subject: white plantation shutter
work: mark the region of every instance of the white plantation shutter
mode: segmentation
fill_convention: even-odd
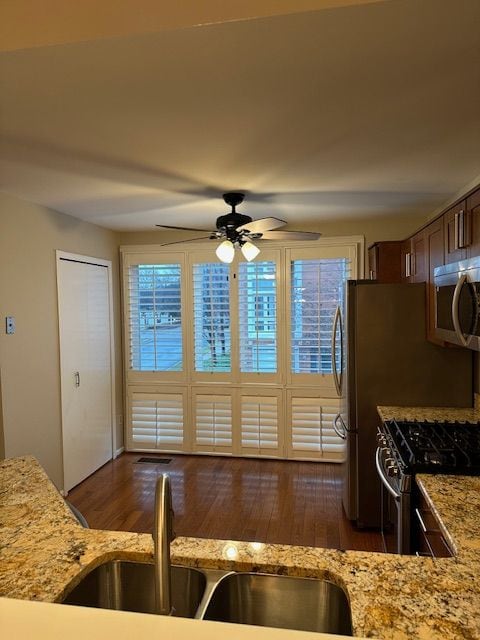
[[[194,323],[194,359],[196,372],[231,372],[230,310],[230,285],[229,278],[230,268],[228,264],[218,263],[199,263],[193,265],[193,301]]]
[[[337,436],[333,428],[333,420],[338,413],[340,404],[337,399],[326,399],[311,397],[292,396],[291,401],[291,433],[289,449],[291,457],[318,459],[323,459],[331,461],[343,460],[345,449],[345,442]]]
[[[183,450],[184,436],[184,393],[154,393],[132,392],[130,398],[130,432],[129,437],[132,450]]]
[[[241,395],[241,446],[244,453],[256,454],[277,455],[279,451],[279,398],[275,396],[245,396]]]
[[[213,452],[221,451],[229,453],[232,449],[232,399],[230,395],[220,395],[197,393],[194,396],[194,411],[196,435],[195,434],[196,449],[200,451]]]
[[[215,256],[216,242],[174,248],[122,247],[125,374],[127,402],[126,421],[126,444],[128,450],[163,451],[336,461],[344,459],[344,445],[334,432],[331,422],[338,411],[338,396],[332,371],[331,350],[332,329],[337,305],[342,307],[345,279],[361,276],[356,270],[363,261],[363,240],[351,238],[279,246],[266,243],[257,259],[249,264],[238,250],[231,265],[218,262]]]
[[[130,361],[130,369],[137,371],[180,371],[183,366],[183,354],[181,316],[181,264],[141,264],[129,266],[128,295],[128,317]]]
[[[256,262],[243,262],[239,263],[238,292],[240,360],[240,372],[245,373],[275,373],[277,369],[277,296],[276,265],[275,261],[260,261]]]
[[[344,284],[349,275],[349,261],[345,258],[327,258],[323,259],[300,259],[291,261],[291,371],[295,374],[332,374],[331,343],[333,322],[337,306],[344,307]]]

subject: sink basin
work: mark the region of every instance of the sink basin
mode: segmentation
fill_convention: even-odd
[[[340,587],[329,581],[259,574],[235,573],[223,577],[218,583],[202,617],[202,619],[299,630],[352,635],[352,628],[350,608],[346,594]]]
[[[96,568],[84,577],[82,581],[66,596],[62,603],[67,604],[146,613],[155,613],[154,565],[148,564],[118,561],[110,561]],[[193,618],[197,610],[205,590],[206,582],[205,574],[195,569],[191,568],[172,566],[172,601],[175,616]]]

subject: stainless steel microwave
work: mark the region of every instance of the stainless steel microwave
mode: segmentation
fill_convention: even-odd
[[[461,261],[435,268],[434,273],[435,299],[435,336],[444,341],[475,350],[480,352],[480,334],[479,311],[480,287],[480,256],[471,259]]]

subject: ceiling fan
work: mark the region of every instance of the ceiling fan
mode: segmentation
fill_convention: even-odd
[[[244,201],[244,194],[237,192],[229,192],[222,195],[224,202],[232,208],[231,212],[216,219],[216,230],[209,230],[194,228],[165,225],[155,225],[158,227],[168,229],[192,231],[204,231],[210,235],[197,238],[166,243],[161,246],[206,239],[223,240],[216,250],[216,255],[222,262],[229,263],[233,261],[236,246],[240,248],[247,261],[254,260],[261,251],[250,241],[255,240],[317,240],[321,234],[312,232],[282,231],[274,230],[287,224],[285,221],[272,217],[268,217],[255,220],[246,215],[237,213],[236,207]]]

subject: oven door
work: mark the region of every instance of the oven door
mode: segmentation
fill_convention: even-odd
[[[376,464],[377,470],[381,483],[381,531],[384,549],[386,553],[409,554],[411,546],[410,541],[410,493],[400,491],[400,482],[396,476],[390,477],[386,470],[386,457],[384,449],[377,447],[376,456]]]
[[[438,338],[450,343],[480,351],[479,299],[480,295],[480,257],[469,260],[443,266],[435,269],[435,334]]]

